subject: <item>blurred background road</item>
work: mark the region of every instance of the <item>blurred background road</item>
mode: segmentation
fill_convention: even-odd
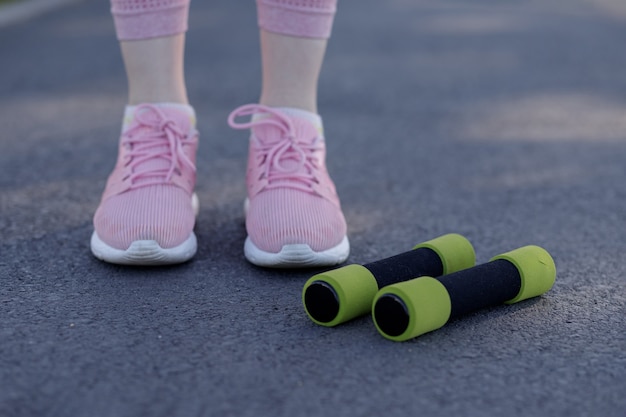
[[[451,231],[466,235],[475,246],[478,263],[527,243],[543,246],[555,257],[558,281],[546,295],[514,305],[484,310],[452,322],[439,330],[402,344],[381,338],[368,317],[331,329],[316,326],[305,315],[299,298],[303,284],[315,271],[273,271],[253,267],[243,259],[246,134],[228,129],[225,117],[238,105],[256,101],[260,90],[258,35],[253,1],[193,1],[186,62],[189,94],[199,116],[200,141],[198,190],[201,206],[197,227],[200,251],[192,262],[172,268],[129,268],[100,263],[88,252],[92,217],[114,159],[127,87],[107,1],[81,1],[0,28],[0,395],[0,416],[503,416],[624,416],[626,405],[626,207],[626,4],[621,0],[433,0],[341,1],[320,84],[320,110],[325,120],[329,168],[342,199],[352,245],[350,263],[365,263],[407,250],[417,243]]]

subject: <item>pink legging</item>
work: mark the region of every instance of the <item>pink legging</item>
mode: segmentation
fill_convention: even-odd
[[[187,31],[187,25],[190,0],[110,0],[118,40],[133,40],[174,35]],[[256,0],[259,26],[266,31],[288,35],[311,38],[328,38],[331,32],[337,0]]]

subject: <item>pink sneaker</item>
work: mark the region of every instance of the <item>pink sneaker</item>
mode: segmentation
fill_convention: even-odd
[[[346,234],[346,224],[334,185],[327,172],[325,165],[325,143],[321,131],[321,119],[316,115],[301,110],[272,108],[261,105],[252,104],[238,108],[231,113],[228,120],[230,126],[236,129],[252,129],[250,141],[247,177],[248,198],[246,202],[246,226],[248,234],[244,248],[245,257],[253,264],[269,267],[304,267],[336,265],[345,261],[349,254],[349,244]],[[235,118],[248,115],[253,117],[249,123],[236,123]]]
[[[195,253],[197,248],[196,238],[193,230],[198,209],[197,198],[193,192],[195,184],[195,156],[198,143],[198,134],[194,127],[195,119],[192,107],[180,105],[142,105],[127,108],[117,163],[109,178],[100,204],[94,216],[94,232],[91,239],[91,250],[97,258],[111,263],[134,265],[157,265],[179,263],[189,260]]]

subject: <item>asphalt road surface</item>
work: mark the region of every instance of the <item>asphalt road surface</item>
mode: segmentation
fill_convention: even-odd
[[[198,114],[201,134],[198,186],[201,208],[196,230],[200,248],[192,263],[166,268],[133,268],[104,264],[90,255],[91,220],[115,157],[127,84],[107,1],[79,2],[22,23],[0,29],[0,416],[153,416],[625,416],[626,408],[626,6],[622,0],[433,0],[341,1],[320,84],[320,111],[325,120],[329,168],[341,196],[352,246],[349,263],[365,263],[408,250],[415,244],[448,232],[463,233],[475,246],[478,262],[529,243],[542,246],[552,254],[557,266],[556,284],[546,295],[517,304],[481,310],[413,340],[398,344],[380,337],[368,316],[331,329],[315,325],[305,316],[300,297],[303,284],[317,270],[275,271],[253,267],[243,258],[246,134],[227,127],[226,117],[235,106],[258,100],[260,71],[255,9],[252,1],[193,1],[186,62],[189,96]]]

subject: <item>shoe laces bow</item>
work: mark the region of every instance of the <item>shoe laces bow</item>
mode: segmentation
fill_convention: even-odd
[[[262,176],[267,182],[266,188],[288,187],[308,192],[313,192],[313,185],[320,183],[315,173],[319,168],[319,162],[315,152],[323,149],[323,142],[316,137],[312,140],[308,138],[298,138],[293,124],[290,118],[282,112],[276,109],[262,105],[252,104],[242,106],[236,109],[229,115],[228,122],[233,129],[248,129],[258,126],[267,125],[277,127],[282,133],[279,140],[266,142],[260,139],[255,145],[259,153],[260,164],[264,164]],[[253,116],[250,122],[238,123],[234,119],[246,116]]]
[[[132,188],[140,187],[157,184],[169,183],[174,175],[181,175],[181,168],[183,164],[194,172],[197,170],[194,164],[185,153],[184,146],[189,137],[189,133],[184,131],[174,120],[166,115],[162,110],[155,106],[147,104],[137,106],[133,124],[124,134],[122,144],[128,146],[130,150],[126,155],[126,165],[131,171],[124,179],[130,181]]]

